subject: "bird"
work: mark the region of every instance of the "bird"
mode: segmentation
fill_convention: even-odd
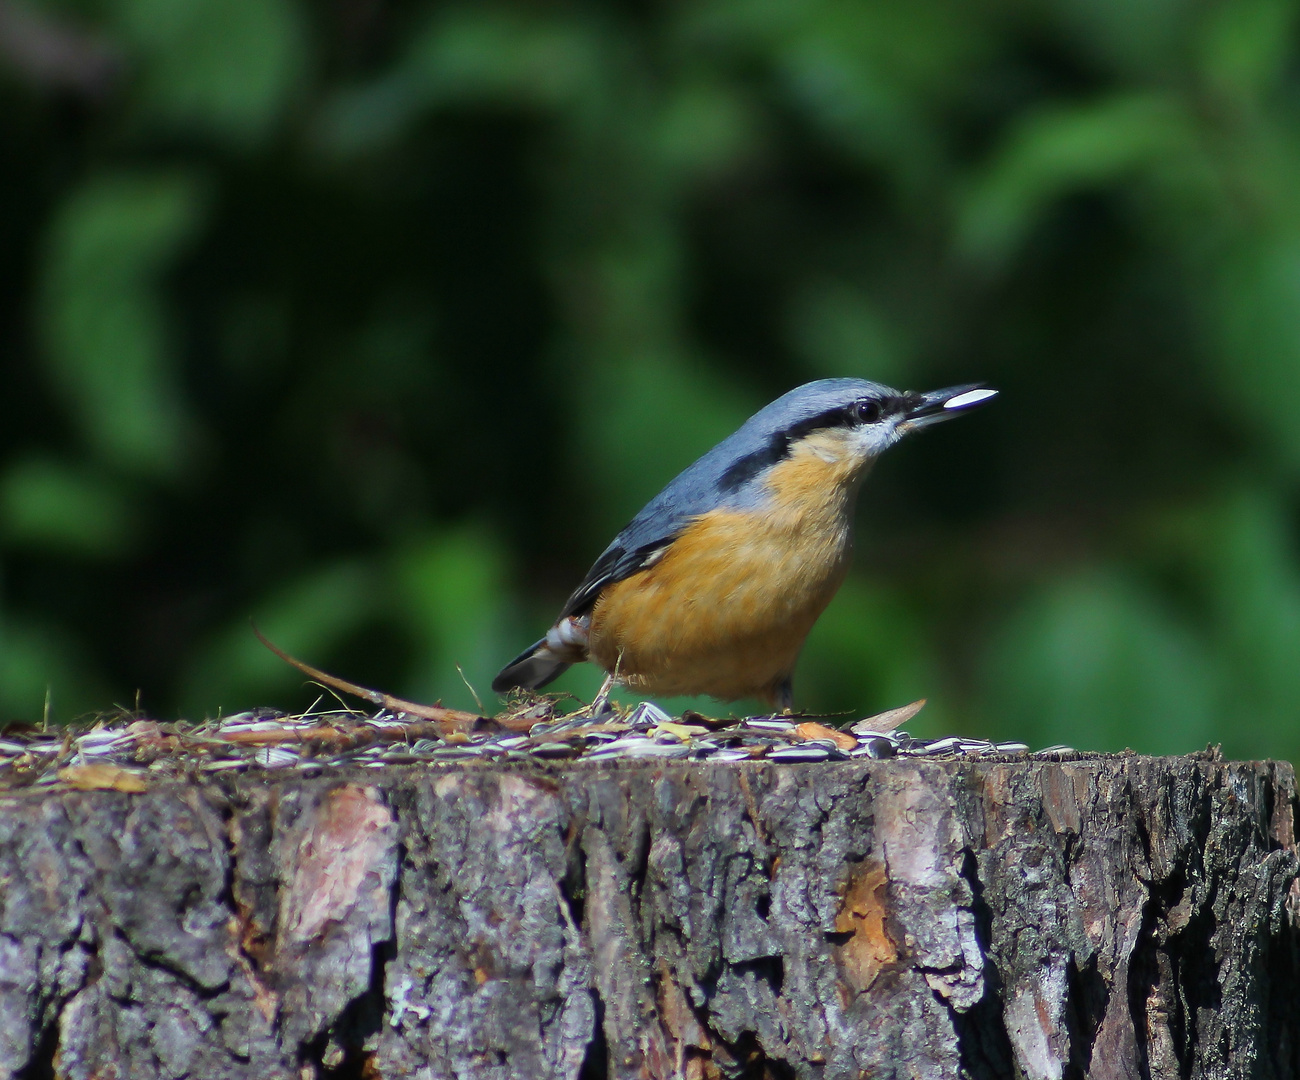
[[[651,696],[706,695],[724,702],[755,698],[785,712],[793,708],[793,670],[807,635],[844,580],[849,567],[857,492],[878,456],[909,434],[968,412],[997,396],[996,389],[976,383],[923,393],[907,392],[859,378],[827,378],[800,385],[767,405],[668,483],[609,544],[568,599],[548,633],[505,666],[491,684],[495,693],[542,689],[573,664],[590,660],[608,673],[596,700],[601,706],[615,684]]]

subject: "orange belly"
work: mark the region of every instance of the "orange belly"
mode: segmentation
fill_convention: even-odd
[[[699,517],[672,543],[658,563],[604,589],[591,613],[589,657],[630,687],[655,695],[706,694],[726,701],[750,696],[774,702],[779,686],[790,676],[808,632],[836,592],[846,573],[850,546],[849,506],[835,505],[820,514],[717,511]]]

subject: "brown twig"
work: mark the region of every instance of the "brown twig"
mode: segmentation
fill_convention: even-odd
[[[350,730],[327,725],[244,731],[225,731],[206,737],[215,742],[247,746],[257,746],[290,743],[311,743],[339,750],[349,749],[375,742],[405,741],[422,738],[439,737],[444,733],[443,725],[435,723],[414,723],[406,725],[380,726],[362,725]]]
[[[380,725],[360,723],[350,729],[334,725],[288,726],[255,730],[229,730],[208,733],[150,734],[139,736],[135,744],[137,748],[167,753],[191,749],[201,750],[229,746],[250,748],[255,747],[295,744],[321,747],[336,752],[342,752],[377,743],[409,742],[424,738],[439,738],[451,742],[463,742],[467,737],[459,731],[448,732],[444,725],[435,722],[418,721],[406,724]]]
[[[404,700],[382,692],[366,688],[331,675],[313,667],[291,656],[269,641],[258,629],[256,625],[250,624],[255,635],[264,646],[282,660],[316,681],[328,687],[360,698],[393,711],[415,716],[454,729],[469,728],[489,719],[476,714],[442,707],[437,705],[424,705]]]

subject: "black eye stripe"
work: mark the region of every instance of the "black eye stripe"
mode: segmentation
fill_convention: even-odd
[[[882,418],[904,411],[909,405],[908,399],[890,395],[880,398],[863,398],[847,406],[843,405],[797,422],[772,435],[767,445],[736,460],[719,476],[718,487],[724,493],[735,491],[789,454],[791,447],[801,439],[818,430],[853,427],[880,422]]]
[[[880,398],[864,398],[853,404],[846,412],[846,422],[853,424],[873,424],[888,416],[905,411],[908,406],[908,399],[894,396],[887,396]]]

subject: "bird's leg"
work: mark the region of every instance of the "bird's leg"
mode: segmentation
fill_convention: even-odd
[[[618,679],[622,658],[621,649],[613,669],[608,673],[597,694],[588,708],[593,716],[598,715],[605,709],[609,696]]]
[[[594,716],[599,715],[604,709],[616,680],[616,671],[607,674],[597,694],[589,707],[590,713]]]
[[[793,711],[793,695],[792,676],[788,676],[776,685],[774,696],[774,706],[785,714]]]

